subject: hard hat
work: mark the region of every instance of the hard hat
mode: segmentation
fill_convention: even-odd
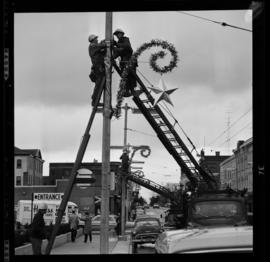
[[[48,205],[46,203],[43,203],[39,204],[39,209],[43,209],[43,210],[48,208]]]
[[[124,31],[123,30],[118,28],[118,29],[115,30],[113,34],[121,33],[124,34]]]
[[[98,37],[99,36],[97,36],[93,34],[92,34],[88,37],[88,41],[91,42]]]

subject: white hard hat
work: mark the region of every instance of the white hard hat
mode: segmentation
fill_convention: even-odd
[[[122,33],[124,34],[124,31],[123,30],[118,28],[118,29],[115,30],[113,34]]]
[[[48,208],[48,205],[45,203],[41,203],[37,206],[39,206],[39,209],[43,209],[43,210]]]
[[[88,41],[91,42],[99,36],[92,34],[88,37]]]

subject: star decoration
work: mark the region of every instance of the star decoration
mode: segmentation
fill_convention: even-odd
[[[171,94],[178,88],[174,88],[174,89],[167,90],[167,88],[162,78],[159,83],[158,87],[150,87],[150,88],[154,93],[159,94],[160,94],[158,98],[155,102],[154,106],[159,102],[162,100],[163,100],[172,105],[173,107],[173,104],[169,96]]]

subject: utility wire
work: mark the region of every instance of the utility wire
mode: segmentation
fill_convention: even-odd
[[[238,134],[243,130],[248,127],[251,123],[249,123],[242,128],[236,133],[232,136],[224,141],[223,143],[219,145],[219,147],[226,143],[227,141],[234,137]]]
[[[250,112],[252,108],[249,109],[249,110],[242,115],[236,120],[226,129],[217,137],[208,144],[209,146],[211,145],[219,138],[229,130],[227,129],[229,129],[235,124],[249,112]]]
[[[150,134],[140,131],[128,128],[127,129],[127,130],[139,133],[149,136],[156,137],[156,136]]]
[[[191,14],[181,11],[176,11],[176,12],[191,16],[204,20],[219,24],[223,26],[226,26],[242,30],[251,32],[253,31],[245,28],[244,28],[228,24],[224,22],[220,22],[213,20],[202,17],[195,15]]]

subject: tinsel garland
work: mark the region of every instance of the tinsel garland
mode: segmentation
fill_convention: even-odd
[[[176,50],[174,46],[166,41],[155,39],[149,42],[144,44],[135,51],[131,57],[123,71],[122,76],[122,78],[120,82],[119,89],[117,95],[117,103],[116,107],[115,116],[117,118],[119,118],[121,114],[121,108],[123,100],[123,96],[125,92],[126,83],[127,81],[127,77],[130,71],[130,70],[134,69],[137,63],[137,60],[140,55],[146,50],[152,47],[156,47],[159,46],[163,48],[164,49],[168,49],[171,54],[172,58],[168,66],[161,67],[156,64],[158,58],[164,58],[166,54],[164,51],[159,51],[159,52],[152,55],[151,56],[149,62],[152,69],[156,72],[161,74],[166,73],[172,71],[173,68],[177,66],[178,59],[178,55]]]

